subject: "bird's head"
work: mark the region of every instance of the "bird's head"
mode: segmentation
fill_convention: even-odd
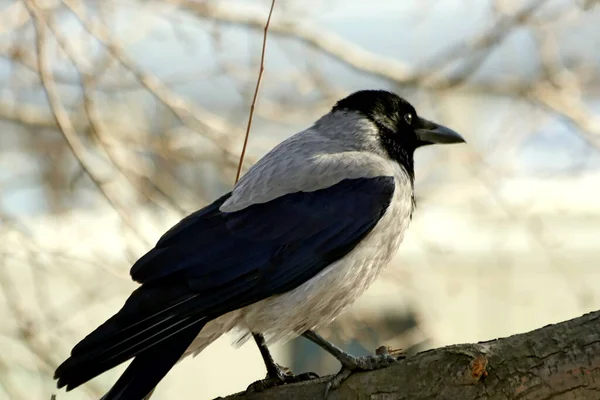
[[[369,120],[376,129],[380,145],[388,156],[406,167],[412,172],[414,151],[421,146],[433,144],[442,144],[461,143],[466,141],[459,134],[448,128],[423,118],[419,117],[413,106],[405,100],[393,93],[381,90],[364,90],[356,92],[337,102],[332,111],[333,113],[337,111],[358,113],[361,117]]]

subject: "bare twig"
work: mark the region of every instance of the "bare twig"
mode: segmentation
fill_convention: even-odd
[[[172,91],[155,76],[140,69],[132,59],[123,51],[122,47],[112,39],[109,29],[100,20],[88,18],[84,10],[84,5],[79,0],[64,0],[65,5],[80,21],[84,28],[104,45],[107,51],[135,76],[138,81],[160,102],[164,105],[183,123],[187,125],[191,122],[199,123],[205,130],[202,135],[211,141],[229,155],[233,155],[227,143],[229,134],[238,130],[233,127],[223,118],[197,105],[193,106],[187,101]]]
[[[243,145],[237,170],[236,174],[235,183],[239,180],[246,150],[251,127],[252,123],[255,106],[264,70],[264,63],[268,31],[272,14],[275,4],[275,0],[272,1],[268,16],[264,29],[263,41],[261,55],[259,71],[255,90],[250,109],[247,127]]]
[[[278,18],[277,22],[270,25],[270,31],[281,36],[295,38],[305,43],[309,46],[319,50],[357,69],[373,75],[397,81],[406,81],[415,74],[413,68],[400,61],[372,53],[357,45],[350,42],[331,32],[304,24],[300,24],[294,19]],[[262,18],[253,13],[248,13],[219,2],[203,2],[184,0],[167,0],[201,18],[208,18],[224,23],[239,25],[254,29],[264,29],[264,22]]]
[[[468,76],[472,75],[473,64],[478,64],[483,53],[493,48],[517,27],[525,22],[535,10],[539,9],[548,0],[536,0],[513,15],[505,17],[499,22],[500,26],[493,25],[489,31],[468,42],[450,46],[421,68],[417,69],[391,57],[383,56],[371,52],[343,38],[328,30],[302,23],[292,18],[280,18],[270,26],[271,32],[282,37],[291,37],[301,41],[311,47],[329,55],[355,69],[388,80],[406,85],[425,85],[432,89],[447,88],[458,76],[453,78],[451,82],[439,78],[434,80],[424,79],[435,75],[452,61],[469,56],[475,57],[475,62],[469,62],[468,66],[460,76]],[[252,29],[263,29],[264,25],[260,17],[238,10],[234,7],[222,5],[217,2],[201,2],[185,0],[167,0],[201,18],[209,18],[223,23],[245,26]]]
[[[116,198],[107,189],[104,182],[96,176],[89,162],[89,154],[77,134],[71,122],[67,111],[62,104],[59,93],[52,75],[47,56],[47,52],[45,46],[47,39],[47,24],[41,12],[33,1],[28,0],[24,2],[32,17],[36,37],[35,41],[38,63],[38,68],[44,91],[56,122],[74,156],[76,157],[82,169],[100,191],[105,198],[118,214],[127,227],[141,240],[145,241],[138,233],[134,223],[126,212],[120,207]]]
[[[67,44],[66,40],[48,19],[45,21],[56,39],[60,47],[69,58],[76,68],[83,94],[83,108],[87,117],[91,131],[98,140],[104,152],[114,166],[119,172],[130,184],[135,189],[145,198],[149,201],[161,207],[167,209],[165,202],[174,209],[181,214],[185,214],[186,210],[182,209],[175,200],[155,184],[148,179],[146,179],[154,188],[158,198],[147,193],[144,189],[144,185],[133,178],[128,172],[126,165],[116,157],[107,139],[104,135],[104,129],[99,116],[94,105],[93,92],[99,79],[101,74],[94,75],[94,76],[82,73],[83,66],[82,62]],[[147,178],[147,175],[138,172],[138,177]],[[110,58],[106,64],[110,64],[114,59]],[[101,65],[101,71],[106,71],[105,67]],[[143,164],[138,160],[137,164]]]

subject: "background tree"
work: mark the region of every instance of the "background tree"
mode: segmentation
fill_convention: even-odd
[[[422,113],[462,132],[470,144],[462,149],[428,149],[417,153],[417,214],[399,256],[373,289],[348,314],[322,333],[355,352],[371,351],[382,343],[415,351],[447,344],[476,341],[522,332],[600,308],[597,238],[600,234],[599,170],[600,122],[600,9],[591,1],[426,0],[412,1],[321,1],[279,0],[270,27],[266,67],[244,169],[281,139],[309,125],[348,92],[363,88],[388,88],[408,98]],[[175,221],[232,187],[256,80],[264,25],[270,1],[176,0],[139,1],[5,0],[0,2],[0,318],[0,398],[47,398],[53,391],[52,372],[76,342],[120,306],[133,285],[128,279],[128,267]],[[198,359],[181,362],[157,390],[157,398],[210,398],[240,390],[265,374],[258,354],[250,346],[234,352],[225,338]],[[318,350],[299,339],[278,349],[278,358],[298,371],[334,372],[338,365]],[[59,399],[95,398],[110,385],[118,373],[110,373]],[[236,357],[235,373],[231,372],[231,357]]]

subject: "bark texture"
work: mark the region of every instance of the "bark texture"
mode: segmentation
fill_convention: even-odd
[[[600,400],[600,310],[562,323],[551,325],[526,333],[479,343],[455,345],[426,351],[401,361],[397,364],[385,369],[353,374],[336,390],[329,392],[327,399],[412,400],[418,399],[479,400],[488,399],[557,400],[561,399]],[[228,400],[268,400],[323,399],[327,381],[323,378],[318,380],[274,388],[258,393],[239,393],[225,398]]]

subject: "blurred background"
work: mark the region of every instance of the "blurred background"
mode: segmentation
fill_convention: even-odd
[[[353,308],[321,334],[356,354],[366,354],[383,344],[413,352],[448,344],[483,340],[523,332],[600,308],[600,6],[589,0],[344,0],[278,0],[270,27],[265,71],[244,170],[282,139],[309,126],[341,97],[361,88],[391,89],[412,102],[421,114],[462,132],[468,145],[421,149],[417,152],[416,211],[411,229],[391,267]],[[98,399],[124,368],[118,368],[70,393],[56,392],[51,373],[68,355],[73,345],[119,308],[134,287],[127,270],[174,222],[232,188],[258,71],[263,28],[271,1],[181,0],[136,1],[50,0],[0,1],[0,399],[72,399]],[[160,384],[153,399],[208,399],[242,390],[266,373],[254,342],[236,350],[225,336],[196,358],[183,360]],[[332,358],[301,338],[275,347],[276,360],[298,372],[334,373],[338,367]]]

